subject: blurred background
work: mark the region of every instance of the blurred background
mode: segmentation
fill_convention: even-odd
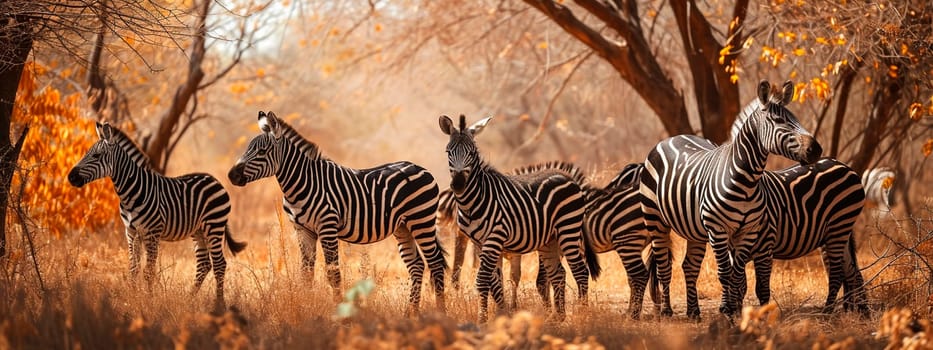
[[[795,100],[789,107],[824,146],[825,154],[848,163],[858,172],[881,166],[895,169],[896,202],[905,215],[928,199],[930,186],[924,166],[933,146],[932,38],[930,5],[896,1],[879,3],[704,1],[417,1],[104,1],[12,1],[3,5],[6,33],[4,59],[7,86],[17,82],[19,103],[3,105],[13,117],[8,128],[14,137],[28,124],[33,126],[19,165],[54,188],[94,136],[87,121],[108,121],[130,132],[167,176],[205,170],[222,179],[256,132],[257,111],[273,111],[321,147],[329,157],[351,167],[364,167],[407,159],[431,169],[442,188],[449,183],[444,154],[445,138],[436,125],[437,116],[465,114],[470,122],[494,115],[490,129],[478,139],[486,160],[501,170],[556,158],[577,163],[598,183],[631,162],[640,162],[651,146],[669,135],[694,132],[717,142],[725,142],[734,116],[751,99],[759,80],[796,82]],[[271,180],[244,188],[233,188],[236,217],[248,216],[241,226],[271,218],[279,194]],[[79,197],[74,188],[51,191],[80,209],[113,194],[103,190]],[[50,196],[25,194],[31,207],[46,205]],[[61,114],[55,103],[71,109],[71,120]],[[772,169],[790,164],[776,159]],[[87,227],[81,218],[70,228]],[[25,192],[45,193],[40,187]]]

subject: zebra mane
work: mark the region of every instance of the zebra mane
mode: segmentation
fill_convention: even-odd
[[[735,140],[744,125],[750,117],[763,107],[759,99],[755,98],[743,108],[737,116],[734,122],[730,131],[730,140]]]
[[[561,161],[547,161],[549,162],[540,163],[519,167],[512,170],[509,174],[520,175],[530,174],[546,170],[557,171],[563,173],[581,186],[581,187],[587,183],[587,179],[584,173],[579,167],[572,163]]]
[[[736,117],[731,127],[729,140],[735,140],[744,125],[751,116],[765,107],[758,98],[755,98],[745,106]],[[769,99],[769,104],[776,104],[781,102],[781,96],[771,93]]]
[[[277,119],[278,124],[283,131],[282,135],[291,143],[299,148],[300,152],[312,159],[322,159],[326,160],[327,158],[323,156],[318,146],[313,142],[307,139],[291,126],[281,119]]]
[[[111,125],[110,127],[112,134],[112,138],[115,142],[130,158],[135,164],[142,168],[151,169],[151,162],[147,154],[123,131]]]

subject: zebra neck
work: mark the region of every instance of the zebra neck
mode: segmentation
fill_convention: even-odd
[[[727,144],[728,150],[726,157],[729,157],[731,170],[735,176],[740,176],[745,178],[749,183],[757,183],[762,175],[766,166],[769,153],[763,147],[756,129],[749,124],[753,123],[746,123],[737,137],[731,144]]]
[[[495,170],[490,168],[485,164],[481,164],[473,168],[476,169],[467,181],[464,191],[460,194],[455,196],[460,210],[473,220],[473,213],[487,207],[487,203],[492,199],[491,195],[495,174]]]
[[[111,176],[115,189],[120,200],[126,207],[134,207],[139,204],[138,200],[149,195],[155,189],[149,188],[154,182],[156,178],[162,176],[150,168],[139,166],[128,154],[121,152],[115,152],[113,168]]]
[[[278,183],[287,201],[292,202],[299,200],[296,196],[306,198],[315,196],[308,193],[315,191],[320,191],[321,184],[319,178],[322,176],[328,176],[335,175],[334,171],[324,169],[330,167],[337,168],[336,173],[341,173],[344,169],[339,165],[317,153],[317,156],[313,156],[299,148],[295,147],[290,147],[285,150],[282,157],[277,171],[275,175]]]

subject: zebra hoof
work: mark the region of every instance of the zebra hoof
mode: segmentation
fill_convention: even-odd
[[[690,312],[687,313],[688,320],[689,319],[695,322],[701,322],[700,311],[698,310]]]
[[[726,305],[721,305],[719,308],[719,312],[729,318],[731,318],[735,315],[736,311],[733,307]],[[697,317],[699,316],[697,313]]]
[[[670,308],[665,308],[661,310],[661,316],[667,318],[671,318],[673,315],[673,310]]]

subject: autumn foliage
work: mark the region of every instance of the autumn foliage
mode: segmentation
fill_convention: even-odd
[[[77,93],[62,97],[59,90],[49,86],[39,87],[39,79],[47,69],[40,64],[32,62],[27,65],[20,82],[13,119],[16,124],[30,124],[31,130],[24,143],[20,159],[21,170],[14,179],[13,187],[20,195],[21,202],[28,215],[40,227],[57,237],[70,232],[93,232],[115,222],[118,209],[118,199],[109,180],[93,182],[80,189],[71,186],[66,179],[68,173],[97,139],[93,120],[82,116],[82,96]]]

